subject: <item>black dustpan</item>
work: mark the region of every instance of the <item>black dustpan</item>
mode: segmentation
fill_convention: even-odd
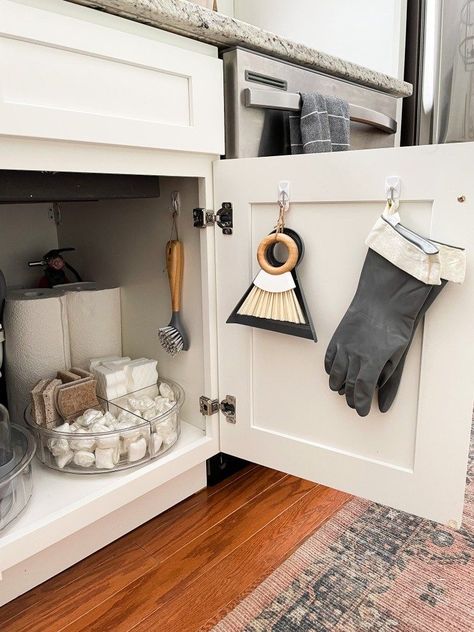
[[[299,253],[297,263],[295,267],[290,273],[293,279],[295,286],[294,290],[306,323],[302,324],[277,320],[248,315],[238,314],[239,310],[255,285],[252,283],[232,312],[226,322],[244,325],[299,337],[312,340],[317,341],[317,337],[309,310],[302,290],[297,271],[297,267],[303,258],[304,252],[304,244],[301,238],[295,231],[285,228],[283,232],[292,238],[297,244]],[[279,266],[283,264],[276,259],[272,247],[268,252],[267,256],[269,263],[274,266]]]

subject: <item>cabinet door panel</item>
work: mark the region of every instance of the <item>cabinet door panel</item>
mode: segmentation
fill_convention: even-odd
[[[224,141],[222,78],[222,61],[214,57],[157,41],[153,30],[143,26],[127,33],[123,20],[109,15],[95,24],[96,12],[82,7],[62,7],[63,3],[47,2],[44,8],[9,0],[0,0],[0,134],[27,137],[218,154],[223,153]]]
[[[474,158],[474,144],[375,150],[332,154],[223,161],[215,165],[215,201],[234,203],[234,232],[231,237],[216,231],[217,263],[220,397],[230,394],[237,398],[237,420],[235,426],[221,416],[221,450],[226,452],[450,525],[460,526],[472,408],[474,283],[472,277],[472,258],[474,251],[474,186],[468,169]],[[398,175],[402,182],[401,222],[427,236],[468,248],[468,271],[464,285],[449,284],[429,311],[417,333],[408,357],[398,395],[389,413],[380,414],[375,400],[368,418],[361,418],[346,405],[345,399],[330,391],[323,361],[329,340],[353,297],[366,251],[365,238],[384,206],[384,182],[389,175]],[[291,181],[291,205],[286,224],[300,233],[307,249],[298,274],[319,336],[317,342],[225,322],[258,271],[255,253],[260,239],[273,228],[278,212],[276,201],[279,180]],[[464,203],[456,199],[465,194]]]

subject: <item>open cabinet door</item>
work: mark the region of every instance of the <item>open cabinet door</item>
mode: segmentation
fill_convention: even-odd
[[[233,203],[233,235],[216,234],[217,265],[219,370],[220,399],[232,394],[236,399],[236,421],[232,423],[220,412],[222,451],[455,527],[461,524],[473,398],[474,232],[474,144],[370,150],[341,153],[222,161],[215,164],[215,203]],[[401,180],[401,216],[403,224],[438,241],[468,248],[468,267],[464,285],[449,283],[428,312],[424,324],[419,327],[408,356],[398,396],[389,412],[380,414],[375,400],[369,415],[361,419],[338,394],[330,391],[323,363],[327,346],[354,294],[366,252],[365,239],[384,207],[385,177],[397,175]],[[300,233],[307,251],[298,272],[319,342],[236,324],[225,323],[257,273],[256,250],[261,239],[274,228],[277,217],[278,183],[289,180],[291,205],[286,225]]]

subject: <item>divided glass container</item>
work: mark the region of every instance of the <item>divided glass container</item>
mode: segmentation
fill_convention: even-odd
[[[33,432],[37,441],[37,456],[42,463],[51,468],[66,472],[84,474],[102,473],[121,470],[143,464],[164,454],[176,443],[180,434],[180,413],[184,400],[184,392],[180,385],[170,380],[160,379],[157,384],[130,393],[122,397],[112,400],[99,399],[101,407],[97,414],[112,415],[120,424],[120,428],[112,429],[106,432],[97,432],[83,428],[72,433],[65,425],[76,427],[77,416],[66,420],[53,430],[37,425],[32,415],[30,406],[25,412],[25,419],[28,426]],[[167,405],[163,406],[163,391],[169,395]],[[152,405],[157,398],[161,398],[159,409]],[[96,422],[102,424],[100,418]]]

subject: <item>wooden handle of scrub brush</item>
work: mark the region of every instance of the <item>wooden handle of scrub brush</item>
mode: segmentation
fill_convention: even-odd
[[[175,240],[167,242],[166,248],[167,268],[170,290],[172,311],[176,312],[180,311],[181,303],[181,295],[183,279],[184,263],[184,251],[182,242]]]

